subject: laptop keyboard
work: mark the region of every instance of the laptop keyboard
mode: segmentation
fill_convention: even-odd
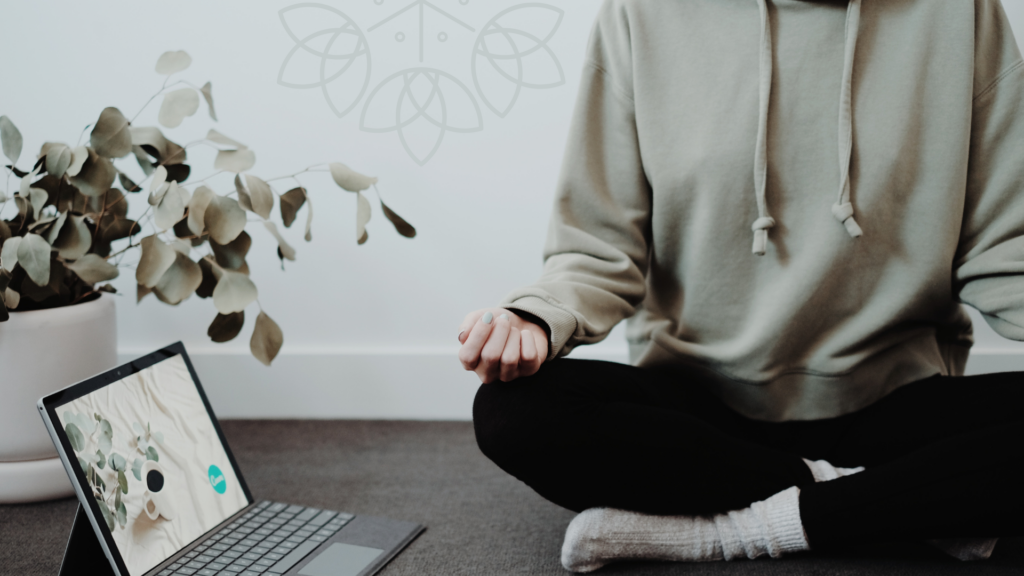
[[[254,508],[205,540],[197,547],[157,574],[158,576],[277,576],[286,572],[353,519],[354,515],[293,505],[263,501]]]

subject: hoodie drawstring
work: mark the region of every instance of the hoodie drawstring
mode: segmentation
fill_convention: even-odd
[[[777,222],[769,215],[766,198],[768,161],[767,148],[768,117],[773,73],[773,53],[770,22],[767,0],[758,0],[762,26],[760,50],[759,79],[759,107],[758,130],[754,167],[755,190],[758,209],[758,217],[751,227],[754,232],[753,253],[759,256],[766,254],[768,232]],[[839,152],[840,186],[837,203],[832,206],[832,212],[836,219],[844,225],[849,235],[854,238],[860,237],[863,233],[853,216],[854,212],[850,197],[850,184],[849,175],[852,153],[853,138],[852,119],[852,80],[861,5],[861,0],[849,0],[846,19],[844,61],[840,99],[839,124]]]

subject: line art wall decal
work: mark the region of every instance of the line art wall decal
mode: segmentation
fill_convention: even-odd
[[[422,167],[437,155],[449,133],[468,134],[484,130],[484,107],[500,119],[509,117],[525,90],[546,90],[565,85],[566,77],[560,61],[550,44],[562,24],[565,10],[542,2],[514,3],[488,0],[497,13],[479,27],[449,10],[445,10],[428,0],[415,0],[392,9],[393,0],[373,0],[380,12],[364,31],[355,18],[332,5],[320,3],[298,3],[283,8],[278,14],[285,32],[295,44],[282,60],[278,75],[278,85],[298,90],[319,89],[331,113],[341,119],[361,105],[359,129],[372,133],[394,133],[406,154]],[[373,55],[407,49],[414,51],[418,65],[388,69],[374,65]],[[456,62],[444,61],[454,52],[437,48],[450,43],[458,43],[460,56]],[[467,6],[471,0],[458,0],[458,6]]]

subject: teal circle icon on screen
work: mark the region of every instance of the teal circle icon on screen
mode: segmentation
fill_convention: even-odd
[[[217,465],[211,465],[208,470],[208,477],[211,485],[218,494],[224,494],[227,487],[225,477]]]

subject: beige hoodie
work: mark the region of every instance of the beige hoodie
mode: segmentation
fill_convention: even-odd
[[[508,296],[502,305],[537,316],[549,327],[552,360],[579,345],[601,341],[619,321],[629,318],[628,337],[634,365],[680,368],[680,382],[696,370],[730,406],[749,417],[774,421],[827,418],[858,410],[902,385],[936,374],[962,374],[972,339],[971,323],[960,302],[977,307],[996,331],[1011,339],[1024,340],[1024,65],[999,0],[606,0],[593,32],[551,222],[542,278]]]

